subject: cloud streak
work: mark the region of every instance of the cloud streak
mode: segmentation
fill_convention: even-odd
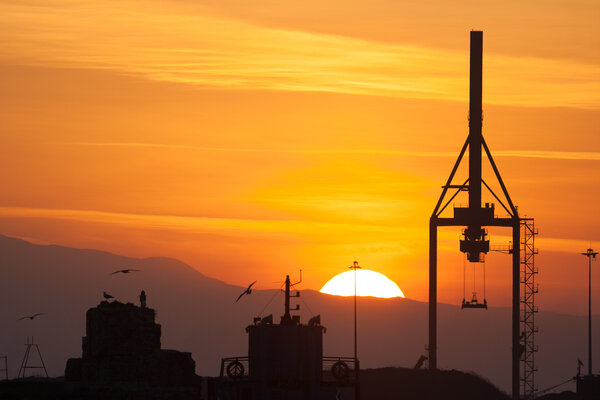
[[[0,206],[0,218],[23,218],[67,220],[88,223],[114,224],[124,228],[158,229],[185,232],[189,234],[203,234],[207,233],[239,238],[283,238],[296,243],[308,240],[315,244],[333,244],[348,245],[349,243],[374,244],[381,246],[397,246],[399,240],[414,247],[413,251],[419,248],[426,239],[426,233],[420,228],[399,227],[395,226],[359,223],[343,223],[291,220],[269,220],[199,217],[172,215],[138,214],[91,210],[53,209]],[[536,240],[543,249],[570,253],[575,249],[584,248],[589,245],[589,241],[565,238],[542,237]],[[440,232],[441,247],[447,250],[455,250],[456,232],[447,230]],[[495,234],[494,239],[496,243],[508,242],[511,237]],[[340,235],[343,231],[347,236]]]
[[[188,8],[185,4],[127,0],[120,1],[103,0],[99,2],[45,2],[43,7],[24,3],[0,3],[0,27],[3,32],[0,42],[0,57],[20,63],[61,67],[106,69],[160,81],[176,82],[201,87],[216,87],[226,89],[249,89],[328,92],[395,97],[466,101],[468,90],[467,74],[468,58],[466,52],[456,52],[413,46],[389,44],[346,37],[283,29],[268,28],[214,16],[201,7]],[[486,54],[484,91],[487,103],[540,106],[600,107],[600,67],[571,61],[515,57]]]
[[[369,223],[327,222],[296,219],[277,220],[267,219],[200,217],[195,216],[143,214],[93,210],[59,209],[20,207],[0,207],[0,218],[18,218],[74,221],[89,224],[108,224],[118,226],[122,229],[132,228],[153,229],[181,232],[188,234],[209,234],[235,238],[270,239],[285,240],[298,244],[306,241],[329,244],[334,243],[342,244],[355,243],[396,243],[399,236],[406,236],[408,231],[416,244],[419,229]],[[341,237],[342,232],[346,235]]]
[[[311,223],[318,228],[341,226],[345,229],[350,229],[357,232],[370,224],[362,224],[364,225],[335,222],[321,222],[285,219],[287,220],[240,218],[206,217],[179,215],[167,215],[128,213],[114,212],[110,211],[46,208],[12,207],[0,206],[0,216],[9,217],[38,218],[52,218],[74,220],[80,220],[91,222],[122,224],[135,224],[151,226],[159,228],[197,228],[204,227],[209,229],[230,228],[239,228],[251,231],[278,232],[286,232],[290,233],[304,231],[304,229],[298,229],[301,224]],[[285,224],[296,228],[282,228]],[[272,229],[276,226],[281,228]]]
[[[104,147],[141,148],[151,149],[200,151],[215,152],[263,153],[284,154],[329,155],[339,154],[360,155],[377,155],[411,157],[437,157],[444,158],[448,157],[452,158],[457,156],[457,152],[400,151],[392,150],[362,149],[284,149],[250,148],[212,147],[203,146],[172,144],[146,143],[122,142],[101,143],[87,142],[64,143],[73,146]],[[531,150],[497,150],[492,153],[497,157],[507,157],[564,160],[596,161],[600,161],[600,152],[575,152],[553,151]]]

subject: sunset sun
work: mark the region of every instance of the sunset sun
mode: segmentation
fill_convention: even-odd
[[[397,284],[382,274],[371,270],[357,270],[356,281],[357,296],[368,296],[385,298],[400,297],[404,297],[403,293],[400,289]],[[354,295],[354,271],[348,271],[337,275],[328,281],[320,290],[321,293],[343,296],[350,296]]]

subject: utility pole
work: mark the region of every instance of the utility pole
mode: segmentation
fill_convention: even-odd
[[[354,271],[354,351],[355,373],[355,400],[360,400],[360,392],[359,369],[360,371],[359,363],[357,355],[357,269],[361,269],[357,261],[354,261],[352,266],[348,268],[355,270]]]
[[[592,259],[595,259],[598,252],[594,252],[592,248],[588,248],[586,253],[580,253],[588,258],[589,278],[589,287],[588,310],[588,374],[591,378],[592,374],[592,330],[591,326],[592,322],[591,303],[591,267]]]

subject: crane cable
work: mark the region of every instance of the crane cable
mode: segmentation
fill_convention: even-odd
[[[267,307],[270,305],[277,295],[281,293],[281,289],[285,284],[284,282],[266,304],[263,309],[262,309],[258,315],[260,316],[258,317],[262,317],[263,314]]]
[[[467,300],[466,299],[466,270],[467,256],[465,252],[465,256],[463,260],[463,299]],[[486,300],[486,262],[484,257],[482,269],[483,267],[483,299]],[[477,268],[473,267],[473,292],[476,292],[476,269]]]
[[[535,394],[542,394],[556,388],[565,384],[575,379],[576,378],[569,378],[569,379],[561,383],[545,389],[544,390],[536,391]]]
[[[308,305],[301,296],[300,298],[299,296],[299,298],[306,307],[312,316],[314,317],[315,315]]]
[[[473,267],[473,293],[476,293],[476,268],[474,264]]]
[[[466,261],[467,257],[465,252],[465,255],[463,259],[463,302],[466,301]]]
[[[486,265],[485,256],[484,254],[483,267],[483,298],[485,302],[486,300]]]

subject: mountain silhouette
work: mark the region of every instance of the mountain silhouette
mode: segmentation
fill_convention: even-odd
[[[245,287],[230,285],[202,274],[190,266],[171,258],[129,258],[97,250],[77,249],[53,245],[39,245],[0,235],[0,318],[3,328],[0,338],[0,356],[8,355],[9,377],[15,377],[23,357],[27,336],[33,336],[41,351],[50,376],[63,376],[67,358],[81,355],[82,338],[85,334],[85,311],[103,300],[102,294],[105,290],[119,301],[138,304],[140,291],[145,290],[148,306],[157,310],[156,321],[162,325],[162,347],[191,352],[196,364],[196,374],[215,377],[219,372],[221,357],[247,355],[248,348],[245,327],[252,323],[253,317],[273,314],[276,319],[283,314],[283,297],[279,290],[252,290],[252,294],[234,302]],[[510,308],[491,307],[486,311],[461,311],[459,305],[440,304],[438,330],[439,368],[476,372],[506,392],[510,389]],[[427,332],[427,303],[398,298],[390,299],[360,298],[358,302],[359,332],[359,357],[363,368],[392,367],[412,367],[422,354],[426,354]],[[536,359],[540,370],[535,379],[541,389],[564,381],[576,373],[577,360],[586,354],[587,318],[542,311],[536,316],[540,329],[536,341],[540,349]],[[299,299],[293,301],[302,307],[299,313],[304,323],[315,314],[320,314],[322,323],[327,329],[324,339],[324,355],[353,355],[353,311],[351,298],[327,295],[311,290],[303,290]],[[139,268],[137,273],[111,275],[116,269]],[[17,321],[20,317],[40,312],[46,313],[38,318]],[[566,385],[556,390],[574,389],[574,385]],[[598,326],[600,319],[595,315],[593,323]]]

